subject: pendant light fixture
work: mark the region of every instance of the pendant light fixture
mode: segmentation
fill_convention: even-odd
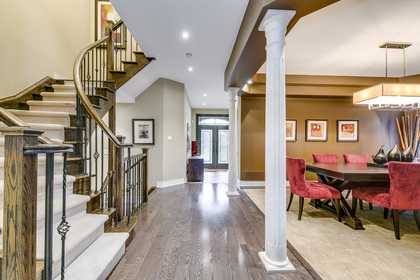
[[[386,82],[378,84],[362,90],[353,93],[353,104],[369,104],[369,110],[411,110],[418,109],[420,102],[420,84],[410,83],[388,83],[388,68],[387,61],[388,49],[400,49],[403,51],[404,71],[403,82],[405,79],[406,74],[405,69],[405,49],[413,44],[412,43],[386,42],[378,46],[381,48],[385,48],[386,52],[385,54],[386,72]]]

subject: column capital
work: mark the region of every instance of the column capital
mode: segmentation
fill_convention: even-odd
[[[236,101],[237,99],[237,94],[239,90],[239,87],[229,87],[227,91],[227,92],[229,96],[229,101]]]
[[[269,29],[270,23],[276,23],[285,28],[287,28],[287,26],[296,13],[296,11],[292,10],[282,10],[268,9],[261,22],[258,28],[259,31],[267,31],[268,27]]]

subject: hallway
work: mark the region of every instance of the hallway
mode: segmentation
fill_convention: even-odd
[[[136,235],[120,262],[108,279],[222,279],[236,279],[240,280],[251,279],[314,279],[290,250],[288,250],[288,257],[298,271],[294,273],[278,274],[267,274],[257,254],[264,249],[264,216],[249,201],[244,195],[228,198],[226,195],[227,185],[220,183],[190,183],[182,185],[157,189],[151,196],[149,201],[137,216]]]

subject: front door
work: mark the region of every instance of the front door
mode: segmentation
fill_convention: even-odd
[[[197,147],[200,154],[204,159],[204,167],[210,169],[228,169],[228,150],[229,136],[228,115],[197,115]]]

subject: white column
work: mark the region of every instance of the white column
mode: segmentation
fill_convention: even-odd
[[[239,195],[237,188],[237,179],[238,175],[237,168],[237,125],[236,116],[237,112],[236,108],[237,98],[237,93],[239,88],[228,88],[229,100],[229,155],[228,161],[229,159],[228,168],[228,187],[227,196],[235,196]]]
[[[285,61],[285,36],[288,24],[295,14],[295,11],[283,10],[268,10],[263,19],[259,27],[259,31],[265,31],[265,35],[267,40],[266,50],[267,54],[266,61],[266,115],[265,146],[265,252],[259,252],[259,255],[266,268],[267,272],[275,272],[296,271],[287,256],[286,225],[286,168],[285,164],[286,152],[285,127]]]

